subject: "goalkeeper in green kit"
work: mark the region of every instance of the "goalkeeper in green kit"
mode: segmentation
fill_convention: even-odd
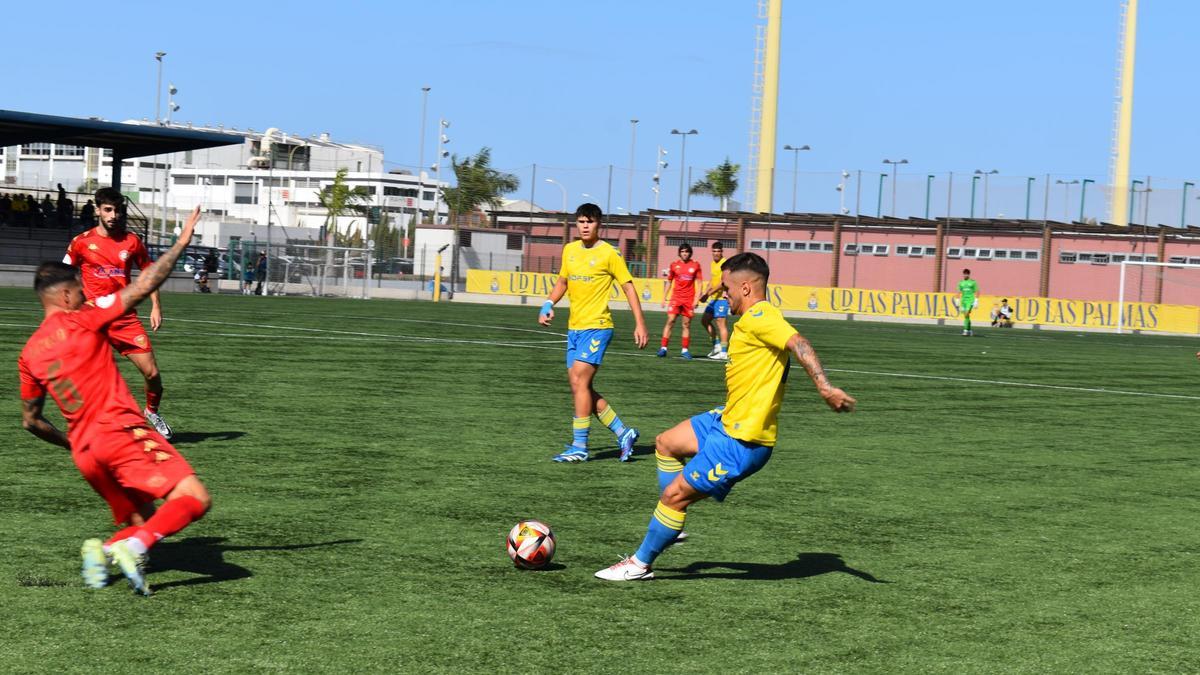
[[[978,283],[971,278],[971,273],[969,269],[963,269],[963,278],[958,284],[959,297],[957,302],[958,308],[964,320],[963,336],[969,336],[973,335],[971,320],[971,311],[978,306]]]

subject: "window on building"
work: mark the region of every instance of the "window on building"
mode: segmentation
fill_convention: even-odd
[[[188,150],[184,152],[183,163],[187,165],[193,165],[193,154],[194,154],[192,150]]]
[[[196,185],[196,176],[190,175],[178,175],[173,177],[173,183],[176,185]]]
[[[958,259],[962,257],[962,249],[957,247],[948,248],[946,254],[947,258]]]
[[[896,255],[908,255],[909,253],[910,247],[906,245],[897,245],[896,250]]]
[[[257,183],[251,182],[234,182],[234,204],[258,204],[258,187]]]
[[[85,150],[83,146],[55,144],[54,147],[54,156],[79,157],[83,157]]]
[[[42,142],[37,143],[23,144],[20,151],[21,155],[31,155],[50,156],[51,144]]]
[[[435,198],[435,191],[423,191],[421,199],[428,201],[433,201]]]
[[[761,240],[751,240],[750,245],[750,249],[755,250],[761,250],[765,249],[764,242]]]
[[[1110,258],[1109,254],[1105,253],[1096,253],[1092,255],[1092,264],[1103,265],[1109,264]]]
[[[962,257],[967,258],[974,258],[977,253],[977,249],[971,248],[964,248],[962,251]]]
[[[208,184],[214,186],[222,186],[226,185],[226,176],[211,176],[208,180]]]
[[[889,253],[890,245],[876,244],[874,248],[873,254],[877,256],[887,256]]]
[[[778,246],[778,242],[774,241],[764,241],[764,248],[767,250],[775,250]]]
[[[996,249],[993,255],[995,259],[999,260],[1003,260],[1008,259],[1009,255],[1009,251],[1004,249]]]
[[[826,242],[821,244],[821,251],[826,252],[833,252],[834,248],[832,242]]]
[[[459,247],[472,248],[472,231],[460,230],[458,239],[459,239]]]
[[[523,235],[516,233],[511,233],[507,235],[506,242],[506,250],[521,250],[523,247]]]
[[[789,241],[779,241],[778,246],[779,250],[792,250],[793,242]]]
[[[993,255],[993,249],[979,249],[976,253],[975,258],[981,260],[988,260],[992,259]]]
[[[1040,251],[1036,250],[1025,250],[1023,255],[1024,260],[1030,260],[1035,261],[1040,260]]]
[[[1074,252],[1064,251],[1060,251],[1060,255],[1059,262],[1065,264],[1069,264],[1077,262],[1077,254]]]
[[[845,255],[850,256],[857,255],[859,252],[859,244],[849,243],[844,245],[843,251]]]

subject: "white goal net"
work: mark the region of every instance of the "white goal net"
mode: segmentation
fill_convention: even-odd
[[[1162,262],[1121,261],[1120,266],[1120,279],[1118,295],[1118,312],[1117,329],[1118,333],[1146,323],[1140,315],[1150,310],[1145,305],[1200,305],[1200,257],[1186,258],[1178,257]]]

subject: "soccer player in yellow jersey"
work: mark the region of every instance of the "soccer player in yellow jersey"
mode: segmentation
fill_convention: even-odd
[[[656,437],[656,455],[661,495],[643,542],[634,555],[596,573],[596,577],[614,582],[653,579],[651,566],[657,556],[681,534],[688,506],[709,496],[721,502],[735,484],[761,469],[770,457],[777,438],[777,418],[784,393],[791,355],[801,364],[830,408],[836,412],[852,412],[857,400],[829,382],[810,343],[795,330],[766,298],[769,269],[762,257],[748,251],[729,258],[722,266],[722,290],[727,295],[733,314],[740,316],[730,341],[726,368],[727,404],[684,421]]]
[[[554,317],[553,305],[566,294],[570,302],[566,362],[574,403],[573,440],[553,461],[570,463],[586,461],[589,457],[587,446],[592,413],[617,436],[621,461],[628,461],[640,433],[634,428],[625,426],[609,403],[593,386],[593,381],[613,334],[613,324],[608,302],[613,285],[621,285],[635,319],[634,341],[639,350],[647,345],[647,331],[639,299],[627,266],[614,247],[598,238],[603,214],[597,204],[585,203],[576,210],[576,217],[579,239],[564,246],[560,273],[556,284],[539,313],[539,324],[549,326]]]
[[[713,342],[713,348],[707,356],[711,359],[720,360],[728,360],[726,352],[729,341],[729,331],[727,325],[727,318],[730,312],[729,302],[724,298],[721,289],[721,267],[724,255],[722,242],[718,240],[711,245],[712,259],[710,266],[709,289],[700,297],[701,301],[708,300],[701,322]]]

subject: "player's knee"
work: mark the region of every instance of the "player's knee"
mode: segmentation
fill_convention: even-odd
[[[670,441],[669,432],[662,432],[657,435],[655,439],[655,447],[656,453],[670,457],[675,457],[675,453]]]

